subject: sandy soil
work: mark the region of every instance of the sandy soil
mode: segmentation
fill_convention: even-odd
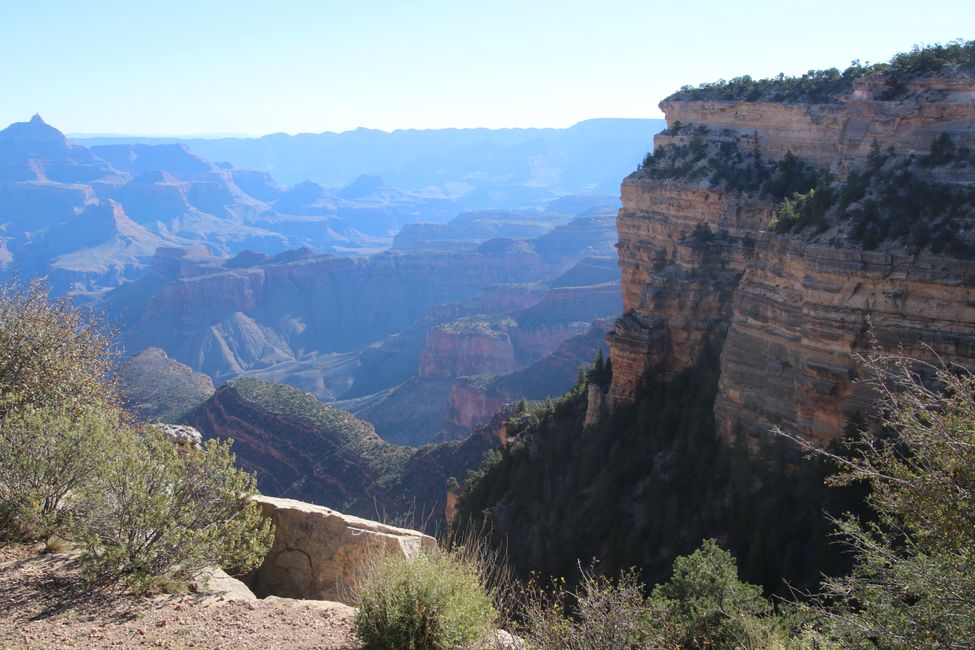
[[[38,548],[0,548],[0,648],[20,649],[77,648],[147,648],[270,649],[279,648],[349,650],[362,648],[353,633],[352,620],[354,610],[341,604],[271,598],[266,600],[234,600],[223,595],[203,594],[146,597],[117,593],[93,592],[83,587],[76,561],[69,555],[38,552]]]

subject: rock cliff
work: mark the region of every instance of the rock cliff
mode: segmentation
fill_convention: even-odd
[[[622,185],[622,207],[617,217],[624,314],[609,336],[614,375],[609,397],[616,404],[631,402],[644,376],[667,377],[691,365],[707,343],[721,346],[721,379],[714,413],[720,430],[728,437],[739,428],[751,434],[775,426],[825,441],[841,435],[846,418],[869,401],[853,382],[857,373],[852,354],[865,350],[872,335],[888,350],[902,345],[908,353],[971,365],[975,362],[975,263],[971,254],[975,205],[975,71],[950,65],[943,69],[904,76],[894,67],[855,76],[845,89],[814,101],[775,100],[775,82],[751,91],[760,98],[734,97],[733,85],[682,91],[661,103],[669,128],[655,137],[653,154]]]

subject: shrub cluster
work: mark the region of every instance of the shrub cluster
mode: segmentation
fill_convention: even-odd
[[[670,144],[659,147],[644,158],[640,168],[653,178],[676,179],[686,182],[707,182],[712,187],[728,192],[747,192],[778,201],[797,193],[805,192],[816,186],[824,172],[798,158],[789,152],[780,160],[766,160],[761,156],[755,138],[744,137],[726,129],[712,134],[705,126],[683,127],[677,123],[671,130],[690,131],[690,140],[685,144]]]
[[[581,579],[574,590],[567,589],[564,580],[556,580],[546,589],[530,583],[524,591],[521,633],[533,648],[576,650],[679,648],[735,649],[740,648],[784,648],[799,641],[801,622],[776,612],[759,587],[739,581],[734,557],[709,538],[694,552],[675,560],[671,579],[654,587],[649,597],[645,596],[639,575],[633,570],[623,571],[615,580],[602,576],[592,569],[581,571]]]
[[[119,406],[108,375],[112,365],[108,333],[97,322],[65,300],[49,302],[43,282],[0,288],[0,514],[3,537],[17,542],[58,536],[82,547],[81,560],[88,576],[100,582],[119,581],[145,589],[162,582],[183,581],[210,563],[241,570],[257,564],[271,543],[270,525],[250,498],[255,492],[255,477],[236,469],[228,443],[209,442],[203,449],[181,448],[156,428],[137,429]]]
[[[447,552],[437,550],[411,558],[391,554],[379,556],[363,573],[355,589],[359,607],[355,620],[356,632],[368,648],[379,650],[447,650],[467,647],[493,633],[497,613],[481,565],[459,551]]]
[[[825,103],[838,101],[850,93],[856,80],[869,74],[883,72],[886,89],[880,99],[896,99],[906,91],[908,80],[952,67],[975,68],[975,40],[969,41],[956,40],[945,44],[936,44],[924,47],[915,46],[911,51],[897,54],[887,63],[865,65],[855,60],[843,71],[833,68],[825,70],[811,70],[797,78],[781,74],[772,78],[756,80],[747,75],[727,80],[720,80],[695,87],[685,86],[664,101],[711,100],[754,102],[761,101],[796,103]]]
[[[796,192],[780,203],[778,219],[772,226],[776,232],[798,232],[809,228],[821,233],[836,225],[849,224],[848,235],[866,250],[872,250],[887,241],[903,243],[913,252],[929,249],[936,253],[945,252],[957,257],[970,258],[975,256],[975,245],[971,233],[966,234],[975,205],[975,190],[954,186],[931,177],[931,170],[975,166],[975,156],[966,148],[956,146],[948,134],[943,134],[933,142],[929,155],[919,157],[882,154],[876,146],[864,167],[854,171],[842,182],[824,175],[813,189],[803,192]]]

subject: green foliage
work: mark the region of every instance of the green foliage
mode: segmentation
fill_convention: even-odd
[[[895,99],[906,91],[906,83],[914,78],[954,66],[969,68],[975,67],[975,41],[956,40],[944,45],[936,44],[924,47],[915,46],[910,52],[897,54],[886,64],[863,65],[857,60],[842,72],[835,68],[824,70],[811,70],[798,77],[789,77],[782,74],[772,78],[757,80],[745,76],[703,84],[697,87],[686,86],[664,101],[714,100],[756,102],[761,101],[796,103],[822,103],[835,102],[852,91],[854,81],[869,74],[883,71],[887,89],[883,94],[883,99]]]
[[[756,619],[769,614],[771,607],[762,595],[761,587],[739,581],[735,558],[728,552],[720,548],[713,539],[707,539],[691,555],[675,558],[671,580],[655,587],[650,599],[650,604],[660,647],[737,648],[755,626]]]
[[[357,586],[358,610],[355,620],[356,632],[368,648],[379,650],[446,650],[468,646],[492,633],[497,614],[492,602],[492,596],[478,565],[465,559],[462,553],[435,551],[411,559],[391,554],[383,556],[367,569]]]
[[[844,181],[835,181],[824,174],[813,190],[793,195],[780,203],[777,221],[769,226],[777,232],[799,232],[810,229],[818,233],[837,226],[845,229],[849,237],[868,251],[886,242],[901,242],[913,252],[929,249],[936,253],[947,252],[956,257],[969,258],[975,256],[975,241],[964,233],[964,224],[970,221],[975,204],[975,190],[954,186],[931,178],[930,170],[941,167],[975,164],[969,151],[954,146],[950,137],[943,134],[933,142],[930,154],[919,159],[882,154],[875,144],[864,167],[851,172]]]
[[[828,647],[825,643],[816,644],[808,618],[797,618],[787,606],[777,613],[762,595],[760,587],[739,581],[734,557],[717,546],[714,540],[705,540],[697,550],[674,561],[672,579],[655,587],[650,598],[645,598],[639,574],[633,570],[625,570],[615,579],[606,578],[591,570],[584,570],[576,590],[568,589],[564,580],[555,578],[548,588],[540,588],[533,579],[524,590],[522,601],[522,622],[518,631],[532,648],[575,650],[597,650],[679,648],[723,649],[754,648],[774,649]]]
[[[112,454],[120,437],[128,433],[117,411],[105,408],[89,408],[78,411],[70,411],[49,406],[39,407],[21,406],[0,418],[0,501],[9,521],[7,535],[16,539],[44,538],[66,529],[73,518],[85,514],[86,502],[78,497],[78,490],[91,483],[103,468],[103,459]]]
[[[100,402],[114,402],[115,398],[109,375],[114,359],[110,349],[110,334],[100,321],[91,318],[65,298],[48,302],[48,287],[44,281],[34,280],[26,284],[14,283],[0,286],[0,410],[5,412],[23,405],[48,406],[66,410],[80,410]]]
[[[648,585],[667,579],[675,556],[693,551],[706,537],[717,537],[740,559],[743,577],[773,592],[787,593],[783,578],[801,589],[817,587],[821,571],[835,574],[848,568],[845,559],[827,543],[831,527],[822,510],[837,512],[852,509],[856,500],[843,490],[827,490],[822,481],[828,473],[827,463],[820,459],[807,462],[789,455],[784,441],[762,437],[751,449],[742,435],[729,447],[718,438],[712,416],[718,376],[718,355],[710,346],[695,365],[668,382],[648,381],[639,391],[638,403],[632,407],[616,407],[611,417],[583,430],[586,396],[571,394],[556,402],[537,405],[531,416],[509,428],[510,442],[465,482],[455,525],[493,530],[494,543],[505,546],[515,573],[524,577],[534,570],[545,576],[574,576],[578,561],[600,560],[600,569],[610,576],[635,565]]]
[[[593,383],[604,388],[612,383],[612,366],[611,359],[604,359],[601,349],[598,349],[593,363],[590,369],[586,375],[587,382],[580,386],[577,384],[579,392],[586,390],[586,383]]]
[[[776,232],[787,232],[791,230],[802,230],[809,227],[814,227],[821,232],[829,226],[826,216],[835,201],[835,192],[830,183],[829,175],[822,175],[816,187],[803,194],[796,193],[791,198],[785,199],[779,208],[778,220],[774,227]]]
[[[270,546],[270,526],[250,497],[254,492],[254,478],[236,468],[228,443],[210,442],[202,451],[181,449],[167,435],[153,429],[137,434],[116,404],[115,392],[106,375],[111,366],[109,338],[103,327],[65,301],[48,302],[45,284],[35,281],[24,286],[10,285],[0,288],[0,515],[19,539],[57,535],[81,542],[85,550],[82,561],[89,576],[101,581],[121,579],[140,588],[187,577],[210,563],[241,571],[257,563]],[[54,540],[51,548],[64,543]]]
[[[880,438],[864,430],[854,442],[859,453],[838,460],[844,471],[834,479],[838,484],[865,483],[872,489],[867,501],[878,517],[868,523],[850,515],[838,521],[841,536],[856,559],[850,575],[825,581],[822,604],[829,623],[829,631],[845,644],[858,644],[869,638],[879,647],[914,648],[975,648],[975,474],[975,378],[968,372],[942,367],[921,366],[904,359],[875,355],[865,359],[873,387],[881,399]]]
[[[780,161],[767,161],[761,157],[755,138],[746,138],[727,129],[704,138],[710,132],[704,127],[697,127],[691,144],[670,144],[659,147],[645,160],[641,168],[654,179],[677,179],[688,182],[697,182],[708,178],[711,186],[729,192],[750,192],[766,198],[780,200],[793,194],[807,192],[815,186],[823,172],[788,152]]]
[[[121,580],[140,588],[150,588],[161,580],[184,580],[209,565],[216,564],[239,573],[257,565],[269,548],[273,537],[269,521],[262,516],[258,505],[249,498],[255,493],[254,477],[236,468],[229,442],[208,441],[202,450],[183,450],[163,433],[150,428],[143,434],[120,437],[114,450],[101,464],[97,478],[83,486],[83,497],[91,510],[76,529],[85,551],[81,559],[88,575],[99,581]]]

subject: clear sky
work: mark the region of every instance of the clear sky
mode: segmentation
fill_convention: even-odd
[[[565,126],[592,117],[661,117],[656,103],[679,86],[747,74],[757,77],[847,65],[855,58],[876,63],[916,44],[975,38],[975,0],[951,0],[699,2],[690,1],[556,0],[425,1],[421,0],[232,0],[0,0],[0,125],[27,119],[36,112],[64,132],[154,135],[342,131],[362,126],[381,129],[456,127]]]

